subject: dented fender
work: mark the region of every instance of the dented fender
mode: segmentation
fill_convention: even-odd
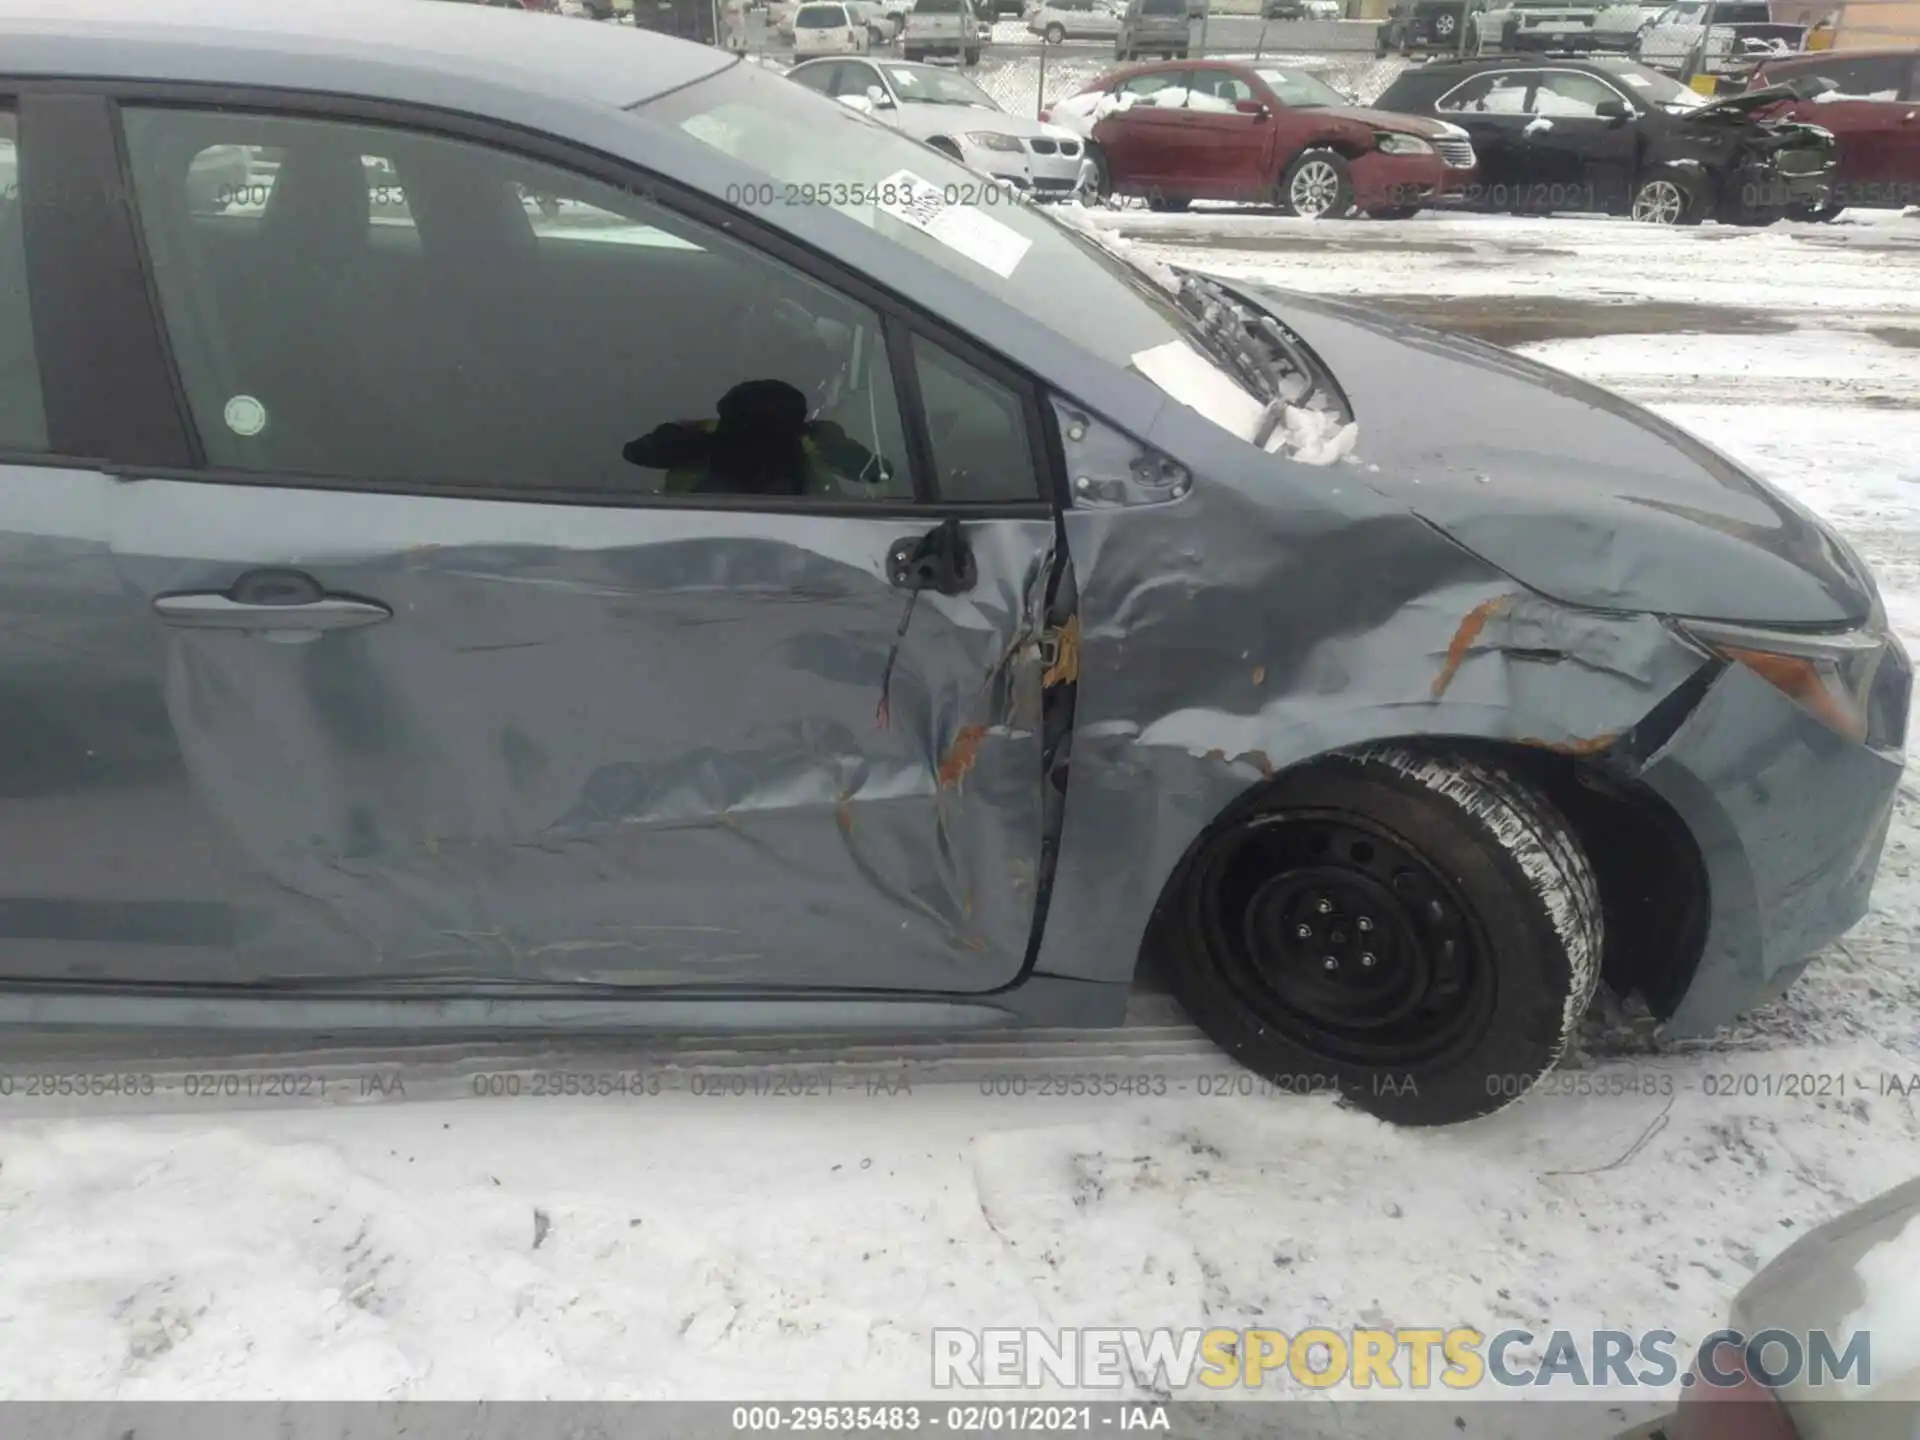
[[[1168,482],[1163,491],[1099,476],[1139,475],[1133,446],[1095,417],[1067,406],[1062,415],[1070,465],[1092,482],[1064,522],[1082,616],[1073,750],[1061,839],[1037,968],[1048,974],[1121,982],[1132,975],[1148,919],[1181,856],[1224,808],[1278,773],[1329,752],[1389,738],[1458,737],[1517,743],[1580,756],[1604,753],[1709,661],[1654,616],[1570,607],[1527,590],[1417,517],[1382,500],[1340,465],[1313,474],[1321,503],[1278,504],[1229,475]],[[1271,468],[1244,483],[1274,485]]]

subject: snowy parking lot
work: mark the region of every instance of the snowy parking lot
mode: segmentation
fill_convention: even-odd
[[[1802,1231],[1920,1171],[1919,785],[1902,790],[1870,917],[1782,999],[1713,1041],[1661,1047],[1630,1014],[1603,1018],[1545,1090],[1491,1119],[1443,1131],[1397,1130],[1328,1102],[1262,1093],[1146,987],[1125,1030],[877,1044],[696,1042],[250,1057],[122,1046],[107,1069],[170,1076],[171,1094],[0,1100],[0,1334],[9,1344],[0,1398],[870,1398],[927,1396],[934,1327],[1109,1326],[1672,1328],[1688,1346],[1719,1325],[1743,1280]],[[1255,214],[1097,215],[1151,257],[1377,303],[1516,348],[1645,402],[1829,516],[1874,567],[1908,649],[1920,649],[1920,217],[1851,216],[1838,225],[1672,230],[1599,220],[1424,216],[1399,224],[1302,222]],[[550,1078],[592,1072],[646,1077],[623,1092],[583,1098]],[[1274,1396],[1306,1393],[1275,1374]]]

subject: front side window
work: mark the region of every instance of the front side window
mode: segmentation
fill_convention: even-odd
[[[180,375],[210,465],[222,469],[413,486],[444,485],[600,496],[727,495],[822,501],[905,499],[913,494],[902,425],[876,314],[738,240],[687,220],[648,198],[503,151],[401,129],[231,111],[128,109],[124,121],[135,194]],[[192,163],[214,146],[246,147],[257,158],[244,205],[199,214]]]
[[[1449,112],[1497,114],[1525,114],[1527,109],[1527,94],[1535,78],[1533,72],[1505,72],[1478,76],[1458,86],[1436,103],[1436,109]]]
[[[49,447],[41,384],[33,330],[26,269],[20,183],[21,167],[16,118],[11,112],[0,112],[0,452],[45,453]]]
[[[1189,98],[1189,107],[1231,109],[1236,102],[1255,99],[1253,89],[1246,81],[1228,72],[1203,70],[1195,72],[1194,85]],[[1205,106],[1208,99],[1220,102],[1217,106]]]
[[[1540,77],[1530,109],[1532,113],[1550,117],[1597,118],[1604,103],[1610,101],[1622,105],[1622,97],[1606,83],[1592,76],[1571,72],[1547,72]]]
[[[1040,493],[1027,438],[1028,430],[1020,399],[1014,392],[921,336],[912,343],[940,499],[959,503],[1033,501]]]

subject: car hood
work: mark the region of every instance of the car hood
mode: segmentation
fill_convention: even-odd
[[[1865,622],[1877,603],[1872,579],[1846,546],[1815,516],[1698,439],[1608,391],[1507,351],[1339,302],[1235,282],[1231,288],[1273,310],[1321,357],[1351,402],[1360,437],[1351,457],[1367,484],[1401,503],[1525,585],[1565,603],[1759,624],[1835,627]]]
[[[1785,85],[1766,86],[1715,100],[1681,113],[1682,118],[1691,121],[1727,113],[1751,113],[1798,97]]]
[[[1075,132],[1030,117],[1012,114],[984,107],[909,102],[899,105],[896,113],[901,131],[920,139],[936,135],[976,131],[1004,134],[1022,138],[1072,138]]]
[[[1347,119],[1374,129],[1413,135],[1428,139],[1464,133],[1450,123],[1427,117],[1355,106],[1328,107],[1307,112]]]
[[[1872,1384],[1863,1395],[1876,1402],[1892,1401],[1886,1413],[1887,1428],[1875,1434],[1920,1434],[1920,1288],[1920,1178],[1897,1187],[1801,1236],[1753,1277],[1734,1300],[1728,1325],[1750,1336],[1776,1328],[1804,1337],[1823,1332],[1836,1355],[1843,1355],[1855,1332],[1869,1335]],[[1798,1434],[1806,1440],[1841,1440],[1842,1435],[1858,1435],[1858,1416],[1836,1400],[1860,1400],[1863,1392],[1849,1384],[1815,1390],[1805,1374],[1781,1388],[1780,1396],[1793,1412]]]

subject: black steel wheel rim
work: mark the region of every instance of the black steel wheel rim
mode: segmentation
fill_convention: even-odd
[[[1457,888],[1417,847],[1369,819],[1338,811],[1295,811],[1257,816],[1212,838],[1198,857],[1189,920],[1196,926],[1210,960],[1225,973],[1260,1017],[1299,1046],[1334,1063],[1368,1067],[1428,1064],[1459,1054],[1482,1038],[1494,1007],[1496,978],[1483,928]]]

